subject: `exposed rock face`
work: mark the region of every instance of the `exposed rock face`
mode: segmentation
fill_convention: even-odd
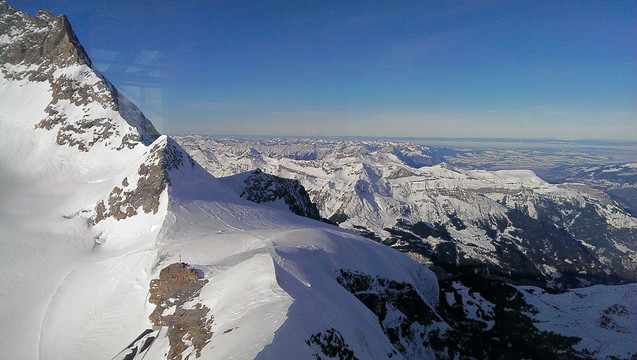
[[[5,78],[13,80],[26,80],[34,82],[48,82],[51,88],[51,101],[44,110],[49,115],[35,125],[36,129],[57,131],[56,143],[75,148],[81,151],[89,151],[95,144],[100,143],[118,149],[135,147],[139,143],[149,144],[159,135],[154,127],[135,106],[116,90],[113,85],[92,69],[90,59],[74,33],[66,15],[56,16],[46,10],[39,10],[33,19],[29,14],[17,11],[2,0],[0,4],[0,34],[6,35],[0,39],[0,70]],[[81,111],[84,116],[68,118],[66,107],[70,103]],[[125,121],[126,127],[112,121],[113,113],[119,114]],[[100,113],[104,116],[97,116],[90,109],[101,108]]]
[[[277,200],[283,200],[289,207],[292,212],[298,215],[320,220],[320,215],[316,206],[310,199],[309,196],[299,181],[280,177],[264,173],[260,170],[256,169],[247,176],[244,181],[245,186],[239,195],[248,200],[258,203],[262,203],[273,202]]]
[[[134,340],[124,349],[111,360],[135,360],[137,356],[147,356],[144,352],[150,348],[153,344],[157,336],[158,332],[151,329],[146,329]]]
[[[137,174],[139,176],[136,184],[129,184],[126,177],[122,182],[122,187],[115,187],[109,195],[107,200],[97,204],[96,209],[95,224],[110,216],[120,220],[136,215],[140,208],[146,213],[157,213],[159,206],[159,199],[161,194],[166,188],[169,182],[167,168],[164,163],[164,153],[161,145],[157,144],[151,150],[147,162],[142,163],[139,167]]]
[[[585,351],[576,350],[576,345],[583,339],[540,330],[535,326],[533,316],[538,310],[525,299],[526,294],[514,286],[498,281],[481,279],[477,276],[457,278],[441,282],[440,300],[435,307],[429,306],[420,296],[411,285],[341,269],[337,274],[337,281],[378,317],[379,324],[396,350],[386,358],[399,354],[408,359],[436,358],[441,359],[473,358],[478,359],[507,359],[512,358],[547,359],[590,359]],[[607,308],[601,315],[598,322],[600,327],[618,329],[617,323],[622,321],[621,317],[610,319],[610,314],[626,313],[624,308],[615,305]],[[331,339],[323,342],[325,348],[335,350],[338,337],[333,334],[317,334],[313,339]]]
[[[314,357],[317,359],[323,359],[322,355],[330,359],[347,360],[358,360],[353,351],[348,346],[340,332],[334,328],[330,328],[324,332],[320,332],[312,335],[310,339],[306,340],[306,344],[315,350]]]
[[[514,286],[498,281],[488,280],[475,276],[465,276],[441,282],[441,291],[438,312],[452,328],[437,340],[447,349],[448,358],[453,358],[458,355],[462,358],[491,359],[590,359],[590,357],[576,347],[581,338],[561,335],[554,332],[539,330],[533,317],[538,310],[526,301],[524,294]]]
[[[0,23],[0,33],[12,35],[16,35],[15,28],[32,30],[27,33],[20,34],[18,38],[3,46],[0,55],[3,62],[14,65],[21,64],[42,66],[44,61],[44,65],[49,68],[49,72],[30,71],[19,75],[28,75],[31,81],[43,81],[48,79],[43,76],[52,74],[54,66],[61,67],[78,64],[92,65],[90,59],[74,33],[68,20],[65,15],[56,16],[45,10],[39,10],[33,20],[28,14],[16,11],[3,0],[0,4],[0,14],[6,15]]]
[[[128,177],[124,178],[120,186],[115,186],[107,198],[96,205],[94,222],[97,223],[109,217],[121,220],[136,215],[141,211],[156,214],[159,209],[161,195],[170,183],[169,171],[178,169],[184,165],[184,159],[194,166],[193,160],[179,148],[173,140],[165,137],[165,141],[159,141],[148,151],[144,162],[140,164],[137,173],[133,174],[136,182],[129,181]]]
[[[167,334],[170,344],[170,349],[167,359],[181,360],[183,352],[192,347],[195,353],[195,357],[200,357],[202,348],[210,341],[213,334],[211,330],[213,318],[209,313],[210,308],[198,303],[193,306],[184,305],[198,296],[201,289],[208,281],[200,278],[199,274],[195,269],[189,268],[185,263],[174,263],[161,270],[159,278],[151,280],[149,301],[157,306],[149,318],[155,326],[163,326],[168,327]]]
[[[436,313],[421,297],[411,284],[398,282],[341,269],[337,276],[337,281],[358,299],[377,316],[381,327],[396,350],[393,354],[388,354],[388,358],[398,353],[408,359],[432,358],[443,350],[440,339],[448,327]]]

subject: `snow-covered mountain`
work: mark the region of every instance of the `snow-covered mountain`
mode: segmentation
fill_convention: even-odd
[[[368,141],[297,139],[242,140],[192,136],[175,137],[193,157],[215,176],[225,176],[258,168],[268,173],[300,180],[324,218],[328,218],[342,226],[401,249],[424,263],[442,268],[438,275],[454,274],[464,269],[524,283],[561,288],[593,284],[632,281],[637,280],[637,219],[625,211],[605,193],[580,184],[549,184],[530,171],[490,171],[457,169],[438,161],[443,157],[438,150],[419,145],[385,141]]]
[[[630,209],[633,214],[637,213],[637,163],[633,162],[608,165],[566,166],[549,169],[543,172],[542,176],[552,183],[566,182],[573,182],[582,183],[594,188],[602,190],[610,195],[626,208]]]
[[[35,17],[17,11],[0,0],[0,269],[0,357],[11,359],[399,359],[512,357],[545,358],[583,358],[613,356],[628,358],[637,352],[637,315],[634,309],[635,284],[574,290],[554,296],[539,288],[521,287],[464,276],[438,281],[434,273],[405,254],[338,227],[308,218],[314,212],[298,182],[254,172],[218,179],[209,174],[171,138],[159,135],[142,113],[93,68],[66,18],[40,10]],[[415,167],[438,162],[415,147],[398,149],[390,155],[377,152],[378,162],[400,157]],[[351,176],[332,166],[349,167],[336,161],[330,165],[335,188]],[[346,144],[334,158],[344,160],[359,151]],[[577,320],[577,307],[588,309],[590,317]],[[520,345],[529,339],[536,340],[541,351]],[[319,178],[325,174],[309,166],[305,167]],[[277,144],[272,153],[290,150]],[[303,216],[294,215],[290,208],[300,208]],[[231,152],[215,155],[233,160]],[[433,171],[451,170],[438,166]]]
[[[255,358],[315,358],[331,351],[347,352],[360,359],[404,358],[372,312],[342,285],[343,274],[358,274],[408,288],[411,296],[432,313],[439,299],[435,275],[403,254],[327,224],[245,200],[200,167],[172,139],[158,135],[148,120],[91,66],[66,17],[40,10],[35,17],[14,10],[4,0],[0,0],[0,195],[0,347],[4,357],[15,359],[160,358],[250,359]],[[414,343],[418,353],[433,356],[433,347]],[[423,328],[444,326],[443,321],[422,324]]]

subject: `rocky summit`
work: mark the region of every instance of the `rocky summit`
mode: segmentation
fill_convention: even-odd
[[[637,352],[634,218],[602,193],[575,184],[550,185],[527,171],[492,172],[459,170],[443,163],[445,155],[432,148],[388,142],[309,141],[299,140],[249,143],[233,139],[219,142],[194,137],[176,140],[158,133],[148,119],[95,69],[66,17],[40,10],[33,18],[0,0],[0,264],[0,347],[3,357],[14,359],[435,359],[507,358],[554,359],[633,358]]]

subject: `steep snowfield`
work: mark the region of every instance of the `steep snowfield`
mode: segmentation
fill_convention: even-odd
[[[322,346],[340,347],[362,359],[382,359],[390,352],[401,358],[373,313],[337,281],[341,269],[409,284],[431,310],[439,299],[435,275],[403,254],[333,226],[244,200],[201,168],[172,140],[159,134],[136,108],[90,67],[90,62],[71,30],[66,18],[42,11],[33,19],[0,1],[0,27],[8,32],[2,38],[0,73],[0,271],[0,344],[3,356],[14,359],[159,358],[245,359],[324,356]],[[339,345],[316,334],[339,332]],[[51,44],[50,53],[37,48],[40,43]],[[171,276],[167,269],[185,269]]]
[[[21,355],[25,358],[38,358],[40,338],[46,341],[47,333],[45,327],[49,317],[48,309],[54,308],[68,281],[86,262],[97,263],[104,258],[92,250],[99,232],[87,225],[86,219],[69,217],[87,207],[94,205],[101,195],[111,190],[117,174],[123,172],[142,155],[142,147],[121,153],[121,162],[110,161],[111,155],[108,150],[97,148],[87,154],[78,155],[76,149],[58,146],[51,132],[34,130],[37,122],[45,116],[43,110],[51,100],[48,84],[23,81],[8,81],[3,76],[0,80],[0,132],[4,135],[0,144],[0,197],[0,228],[0,251],[2,258],[0,290],[3,310],[0,315],[2,326],[1,347],[12,354]],[[143,242],[157,235],[162,221],[158,216],[153,219],[144,219],[145,228],[140,228],[135,241]],[[100,279],[92,276],[95,290],[99,290]],[[75,312],[77,300],[67,306]],[[104,341],[108,342],[113,337],[106,337]]]
[[[151,123],[101,75],[96,73],[65,17],[40,11],[34,19],[0,1],[0,202],[0,347],[3,358],[18,359],[318,359],[411,359],[477,356],[471,340],[490,330],[487,340],[497,344],[507,335],[496,320],[512,311],[502,290],[513,288],[505,283],[485,284],[481,293],[453,278],[441,302],[437,276],[405,254],[332,225],[295,215],[288,208],[256,204],[238,196],[245,176],[218,180],[200,166],[173,139],[157,134]],[[292,150],[277,142],[265,145],[263,154],[245,143],[233,142],[227,152],[202,151],[199,155],[224,165],[226,174],[251,170],[256,163],[278,174],[306,179],[323,208],[341,209],[343,226],[361,224],[381,234],[393,234],[386,228],[412,215],[430,216],[431,224],[409,229],[434,245],[462,235],[467,253],[492,255],[495,246],[483,236],[487,230],[457,220],[505,215],[510,207],[524,206],[529,218],[542,213],[535,208],[537,197],[564,199],[578,207],[593,197],[611,217],[611,226],[632,226],[634,220],[594,193],[546,184],[530,172],[466,172],[435,164],[439,162],[426,148],[382,142],[364,143],[331,141],[297,142]],[[578,349],[595,355],[629,357],[634,351],[635,318],[634,285],[619,287],[592,287],[553,296],[538,288],[517,287],[538,327],[584,340],[570,339]],[[461,310],[448,320],[480,323],[472,329],[451,327],[438,311],[453,311],[456,304]],[[262,173],[253,184],[261,194],[279,193]],[[449,234],[429,227],[436,219],[448,220]],[[532,323],[521,334],[538,334]],[[555,334],[543,333],[541,339],[556,339]],[[552,356],[561,348],[547,348]]]

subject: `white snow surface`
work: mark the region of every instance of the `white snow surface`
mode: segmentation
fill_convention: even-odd
[[[637,219],[619,208],[602,192],[577,184],[556,185],[545,182],[529,170],[508,170],[494,171],[457,169],[444,164],[428,165],[436,161],[428,147],[414,144],[377,140],[271,139],[253,140],[186,135],[175,138],[205,169],[215,176],[224,177],[259,169],[266,173],[300,181],[324,218],[344,213],[348,218],[338,226],[354,230],[361,226],[385,239],[391,235],[383,229],[394,227],[399,219],[411,224],[421,221],[431,224],[448,222],[450,213],[461,219],[467,227],[462,230],[447,225],[447,229],[458,242],[457,247],[466,257],[497,265],[499,261],[491,236],[478,224],[505,217],[511,209],[520,209],[534,219],[538,216],[535,204],[546,200],[570,207],[583,207],[590,203],[613,227],[633,229],[637,228]],[[430,237],[425,240],[433,247],[438,243],[437,239]],[[637,256],[637,252],[631,249],[626,252],[632,257]]]
[[[164,211],[152,216],[140,216],[134,223],[123,221],[111,230],[124,235],[126,244],[110,251],[98,251],[95,244],[100,235],[99,230],[88,225],[87,219],[76,215],[106,195],[144,152],[144,146],[117,152],[117,161],[113,160],[114,152],[104,146],[95,146],[89,152],[81,153],[75,148],[57,145],[54,131],[36,130],[35,125],[46,116],[44,110],[51,101],[50,85],[45,82],[11,81],[0,76],[0,165],[0,258],[0,295],[2,299],[0,314],[0,346],[6,355],[16,359],[57,358],[74,358],[69,352],[82,352],[89,348],[97,356],[127,340],[126,329],[135,331],[146,322],[144,315],[127,304],[141,301],[143,311],[148,279],[143,269],[154,258],[143,251],[159,232],[167,204],[166,197],[162,198]],[[85,114],[69,104],[65,110],[71,120]],[[130,128],[122,118],[112,111],[113,122]],[[88,112],[96,111],[102,117],[100,105]],[[116,327],[123,331],[111,331]]]
[[[201,271],[208,282],[188,306],[200,304],[210,308],[213,336],[200,355],[203,359],[313,358],[313,349],[304,343],[312,335],[333,328],[338,330],[359,359],[380,359],[394,350],[372,312],[336,282],[336,271],[346,269],[411,284],[433,308],[438,300],[438,285],[433,273],[404,254],[341,229],[279,210],[244,201],[196,164],[187,161],[178,169],[169,170],[170,186],[160,194],[158,211],[146,213],[140,206],[136,215],[117,220],[110,216],[94,225],[95,206],[126,178],[131,189],[138,183],[138,167],[151,161],[149,148],[171,146],[164,135],[151,144],[116,150],[106,143],[97,143],[86,152],[56,144],[56,130],[36,129],[34,125],[47,116],[44,110],[51,101],[50,84],[0,78],[0,234],[0,346],[3,356],[14,359],[66,359],[113,358],[151,324],[148,317],[155,306],[148,302],[149,284],[166,265],[182,261]],[[70,124],[84,116],[104,116],[104,109],[98,104],[79,109],[75,104],[58,102]],[[164,358],[169,345],[165,331],[159,330],[146,358]],[[117,137],[138,133],[115,110],[105,115],[121,129]],[[195,354],[192,345],[182,355]]]
[[[242,199],[188,157],[164,135],[158,138],[137,108],[109,86],[88,64],[73,64],[56,68],[48,82],[31,82],[22,73],[39,70],[37,65],[0,64],[0,251],[0,348],[3,359],[74,359],[123,358],[123,349],[152,324],[148,317],[155,306],[149,302],[149,285],[169,263],[184,262],[199,272],[207,282],[182,308],[191,309],[205,307],[213,335],[201,352],[202,359],[315,359],[314,350],[305,343],[312,335],[335,328],[358,359],[383,359],[395,350],[378,323],[378,318],[335,280],[340,269],[411,284],[428,305],[435,309],[440,289],[433,273],[406,255],[342,229],[292,214],[289,210],[258,205]],[[499,203],[510,191],[524,188],[545,196],[564,197],[580,203],[587,197],[569,188],[549,185],[529,171],[459,171],[443,164],[418,168],[405,165],[401,158],[422,165],[434,164],[422,147],[395,148],[391,142],[338,143],[298,142],[292,151],[273,142],[262,155],[245,143],[237,142],[219,152],[203,150],[193,153],[214,175],[225,176],[259,168],[282,177],[299,178],[327,216],[347,207],[375,232],[395,223],[397,217],[439,220],[447,209],[458,209],[460,217],[470,219],[506,212],[506,206]],[[634,285],[618,288],[617,297],[604,297],[605,289],[596,287],[557,296],[528,292],[527,299],[542,311],[536,316],[541,326],[566,334],[586,326],[572,315],[577,298],[591,298],[590,312],[608,316],[598,322],[614,332],[600,338],[592,330],[581,346],[601,354],[614,354],[609,343],[624,351],[635,345],[624,330],[634,333],[634,324],[624,320],[636,312]],[[141,169],[167,160],[157,156],[153,149],[172,153],[181,165],[164,164],[169,185],[157,197],[157,207],[149,211],[137,205],[135,214],[119,219],[112,216],[96,221],[98,203],[108,202],[116,187],[133,192],[142,180]],[[156,339],[148,350],[135,359],[164,359],[170,346],[165,327],[150,332]],[[53,99],[52,80],[65,80],[86,90],[87,99]],[[474,235],[467,248],[479,257],[493,249],[481,231],[472,229]],[[63,115],[64,123],[52,123],[51,130],[39,125],[54,112]],[[487,315],[492,306],[467,291],[462,300],[476,301]],[[76,144],[72,146],[59,137],[64,126],[77,128],[67,133]],[[636,226],[631,219],[618,213],[612,223]],[[13,41],[23,33],[0,34],[0,45]],[[196,349],[189,343],[182,356],[197,357]],[[48,27],[32,27],[23,31],[48,32]],[[473,194],[484,189],[497,189],[479,197]],[[523,196],[508,206],[527,203]],[[477,307],[468,315],[479,317]],[[560,308],[572,316],[559,315]],[[52,15],[41,13],[42,21]]]

